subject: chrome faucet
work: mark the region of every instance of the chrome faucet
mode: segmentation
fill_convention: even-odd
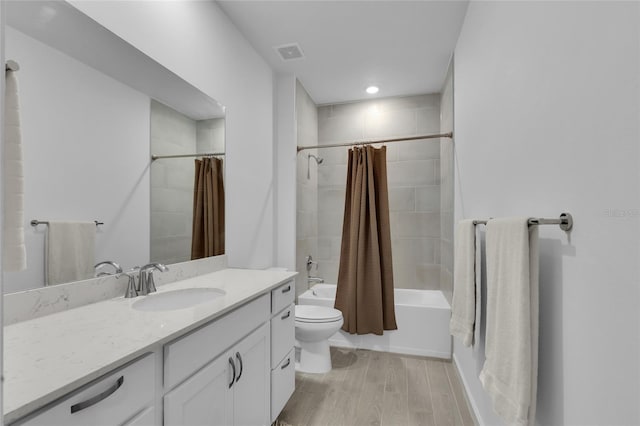
[[[313,260],[311,255],[308,255],[306,258],[307,281],[307,283],[309,288],[309,284],[314,283],[324,283],[324,279],[319,277],[316,277],[309,275],[311,271],[313,265],[315,265],[316,272],[318,268],[318,263],[314,261]]]
[[[136,285],[135,273],[139,272],[140,267],[136,266],[131,269],[131,270],[117,274],[116,278],[120,278],[122,275],[126,275],[128,278],[128,284],[125,293],[124,298],[133,298],[138,296]]]
[[[96,273],[96,277],[107,275],[119,274],[123,273],[121,266],[117,263],[113,261],[108,260],[106,261],[102,261],[93,266]],[[97,273],[97,270],[103,266],[105,265],[111,265],[115,270],[116,271],[112,274],[105,272],[103,272]]]
[[[142,267],[139,272],[138,291],[140,295],[146,295],[150,293],[156,292],[156,289],[153,277],[153,270],[156,269],[162,272],[166,272],[170,269],[161,263],[151,263]]]

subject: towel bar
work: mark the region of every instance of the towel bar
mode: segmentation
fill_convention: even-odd
[[[558,225],[564,231],[568,231],[572,229],[573,225],[573,219],[571,213],[562,213],[558,219],[544,218],[528,218],[528,225],[543,225],[554,224]],[[485,225],[487,224],[487,220],[474,220],[473,223],[475,226],[480,224]]]
[[[30,221],[30,225],[35,227],[36,226],[41,225],[39,224],[49,225],[49,222],[47,221],[41,221],[34,219]],[[104,222],[100,222],[96,220],[94,220],[96,226],[103,225],[104,225]]]

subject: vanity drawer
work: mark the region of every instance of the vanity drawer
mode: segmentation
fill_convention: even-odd
[[[278,312],[294,302],[295,292],[295,285],[293,280],[291,280],[282,285],[275,289],[271,293],[271,312],[274,313]]]
[[[284,358],[294,345],[295,341],[295,315],[294,304],[291,304],[274,316],[271,320],[271,368],[274,368]]]
[[[187,378],[234,344],[238,340],[269,320],[270,314],[270,307],[269,294],[265,294],[257,299],[203,326],[187,335],[165,345],[164,350],[164,388],[168,390]]]
[[[54,426],[119,425],[130,419],[147,407],[152,406],[154,402],[155,388],[155,354],[149,354],[126,366],[108,374],[68,396],[64,397],[42,411],[15,423],[13,425],[36,426]]]
[[[293,348],[271,372],[271,421],[273,422],[280,413],[295,390],[295,369],[294,350]]]

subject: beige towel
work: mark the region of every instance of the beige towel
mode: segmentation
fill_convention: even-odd
[[[4,196],[3,252],[3,270],[8,271],[20,271],[26,269],[26,253],[24,233],[24,213],[23,209],[24,187],[23,164],[17,80],[14,71],[6,71],[5,105],[4,152],[3,162]]]
[[[480,312],[480,279],[478,278],[480,269],[480,239],[476,237],[476,227],[471,220],[462,220],[457,224],[455,242],[454,273],[454,287],[452,305],[452,316],[450,322],[450,331],[453,336],[460,338],[464,346],[470,346],[474,341],[474,332],[476,325],[476,314]]]
[[[538,231],[536,226],[527,226],[527,218],[507,218],[488,221],[486,232],[487,294],[486,316],[487,320],[485,350],[486,360],[480,375],[481,382],[491,398],[494,410],[509,424],[526,425],[535,423],[537,383],[538,341]]]
[[[87,279],[94,277],[96,223],[92,222],[59,222],[49,221],[46,245],[46,276],[47,280],[46,285],[51,285]]]

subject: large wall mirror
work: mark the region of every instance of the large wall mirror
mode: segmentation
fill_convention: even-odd
[[[4,271],[4,292],[12,292],[41,287],[47,282],[47,265],[53,257],[45,255],[48,233],[48,224],[31,225],[30,221],[97,221],[103,223],[95,228],[95,263],[107,260],[115,261],[125,269],[153,261],[172,263],[224,252],[224,206],[214,225],[194,210],[196,166],[203,165],[204,175],[224,177],[224,107],[64,1],[10,1],[6,3],[5,57],[19,63],[20,69],[16,72],[20,110],[24,179],[24,217],[27,269],[22,271]],[[217,232],[216,252],[194,252],[191,235],[203,228]],[[216,193],[217,206],[224,205],[224,185],[222,181],[215,191],[205,185],[203,194]],[[169,157],[152,161],[152,155]],[[100,272],[112,272],[108,266]]]

